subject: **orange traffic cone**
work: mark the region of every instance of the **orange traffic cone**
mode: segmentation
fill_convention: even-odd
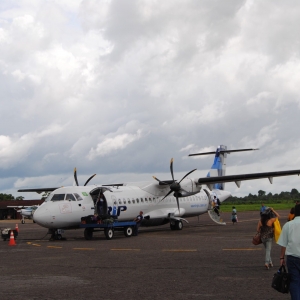
[[[18,224],[17,223],[15,229],[19,234],[19,231]]]
[[[10,235],[10,240],[8,245],[11,246],[16,246],[16,243],[14,237],[14,233],[12,229]]]

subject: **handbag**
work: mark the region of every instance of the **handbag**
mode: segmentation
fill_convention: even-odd
[[[273,224],[274,230],[274,236],[275,242],[277,242],[279,238],[281,231],[281,226],[279,221],[277,217],[276,220]]]
[[[258,231],[254,237],[253,236],[252,242],[254,245],[258,245],[262,243],[261,236],[259,232]]]
[[[283,264],[273,276],[272,283],[271,287],[281,293],[289,293],[290,278],[290,274],[287,273],[284,265]]]

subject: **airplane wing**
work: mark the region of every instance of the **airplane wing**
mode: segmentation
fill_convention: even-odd
[[[27,208],[32,206],[8,206],[6,207],[13,208]]]
[[[41,193],[46,192],[53,191],[59,188],[60,187],[56,187],[54,188],[43,188],[27,189],[21,189],[17,191],[20,192],[36,192],[40,194]]]
[[[270,183],[273,183],[273,177],[280,177],[284,176],[297,175],[299,176],[300,172],[300,170],[291,170],[287,171],[268,172],[258,173],[246,174],[234,175],[230,175],[215,177],[207,177],[199,178],[198,181],[199,184],[205,184],[209,187],[216,183],[235,182],[238,187],[240,187],[241,183],[241,181],[250,180],[256,179],[267,178],[269,179]]]

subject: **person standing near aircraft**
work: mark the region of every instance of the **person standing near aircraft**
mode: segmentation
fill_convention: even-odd
[[[214,203],[213,205],[215,213],[219,216],[220,216],[219,211],[220,208],[219,203],[220,200],[215,196],[214,195],[213,203]]]
[[[300,300],[300,234],[299,236],[300,228],[300,204],[295,206],[295,218],[284,225],[281,232],[280,236],[277,242],[281,247],[280,261],[280,265],[285,265],[285,255],[287,256],[286,261],[289,273],[291,277],[290,288],[291,300]]]
[[[140,211],[139,215],[132,221],[135,221],[136,222],[136,226],[134,228],[133,236],[137,236],[138,235],[138,231],[143,219],[143,211]]]
[[[292,207],[288,216],[287,220],[288,222],[294,219],[295,215],[295,207]]]
[[[235,207],[233,205],[232,210],[232,216],[231,217],[233,225],[238,221],[237,216],[237,211]]]
[[[105,197],[103,193],[100,193],[100,194],[97,201],[97,211],[99,216],[104,215],[105,211],[104,213],[104,203]]]
[[[257,232],[260,232],[262,242],[265,248],[265,267],[267,270],[271,267],[273,267],[273,265],[271,257],[271,251],[274,234],[274,231],[273,224],[279,216],[279,214],[272,208],[270,208],[265,210],[265,212],[261,214],[261,218],[258,223],[257,228]]]

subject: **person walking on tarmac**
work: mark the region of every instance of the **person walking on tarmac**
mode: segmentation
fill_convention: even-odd
[[[134,228],[133,236],[137,236],[138,235],[138,231],[143,219],[143,213],[141,210],[139,214],[134,220],[132,220],[136,222],[136,226]]]

